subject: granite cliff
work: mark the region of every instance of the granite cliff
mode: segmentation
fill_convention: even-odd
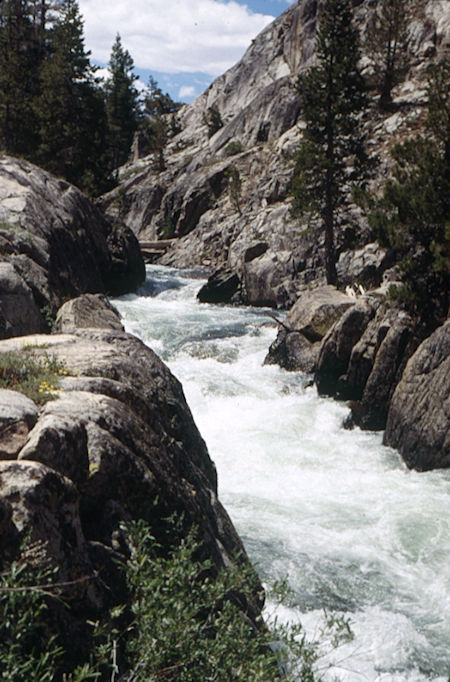
[[[314,37],[319,3],[298,0],[255,39],[240,62],[220,77],[198,98],[179,112],[177,123],[180,132],[170,139],[165,152],[165,169],[157,170],[153,155],[134,159],[122,169],[120,187],[103,198],[103,205],[109,215],[123,217],[127,225],[141,238],[176,237],[176,243],[160,262],[185,267],[202,266],[210,270],[225,268],[240,279],[240,298],[256,305],[267,304],[278,307],[291,307],[301,291],[325,282],[322,260],[322,232],[313,226],[306,230],[306,225],[291,218],[289,191],[294,156],[302,131],[302,121],[296,88],[297,75],[314,61]],[[381,159],[373,184],[375,191],[386,176],[390,146],[420,128],[423,121],[427,65],[448,53],[450,45],[450,3],[446,0],[420,3],[410,25],[411,53],[410,69],[394,92],[394,108],[389,112],[381,112],[374,102],[366,126],[372,153]],[[339,279],[344,286],[357,281],[368,287],[378,286],[391,264],[388,253],[374,242],[365,217],[358,207],[353,206],[342,220],[337,237]],[[355,18],[363,33],[372,4],[365,0],[355,4]],[[371,68],[370,55],[363,53],[364,72],[370,82]],[[233,194],[229,185],[237,170],[241,189]]]

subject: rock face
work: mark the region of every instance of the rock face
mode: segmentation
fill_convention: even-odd
[[[304,225],[290,215],[289,189],[297,146],[302,134],[302,123],[296,87],[297,75],[313,63],[315,48],[314,35],[321,2],[297,0],[255,39],[240,62],[216,80],[200,97],[180,110],[176,121],[181,131],[170,140],[165,151],[165,171],[157,172],[151,155],[137,160],[124,167],[120,187],[102,198],[103,206],[111,216],[121,215],[135,233],[148,240],[164,237],[179,237],[172,249],[160,259],[162,263],[185,267],[229,268],[237,275],[249,303],[287,308],[294,304],[300,292],[325,282],[323,262],[323,235],[319,224]],[[378,188],[386,176],[392,135],[398,142],[420,126],[423,116],[427,65],[448,53],[450,42],[450,1],[426,0],[410,24],[412,57],[409,71],[394,91],[395,112],[382,113],[374,106],[374,114],[367,125],[371,152],[381,159],[374,185]],[[337,230],[338,273],[343,284],[363,283],[366,287],[378,287],[391,255],[375,244],[366,219],[358,207],[352,205]],[[370,0],[354,3],[356,21],[363,32],[374,3]],[[212,136],[205,122],[212,109],[223,123]],[[230,192],[230,180],[237,173],[240,180],[239,197]],[[371,54],[362,57],[366,75],[371,73]]]
[[[421,344],[408,363],[391,401],[384,439],[385,443],[398,449],[409,467],[421,471],[441,467],[450,467],[450,320],[441,326],[425,341]]]
[[[407,361],[417,347],[418,341],[415,331],[415,323],[407,314],[395,309],[386,308],[380,301],[373,297],[365,297],[349,308],[323,339],[317,363],[316,378],[319,393],[353,401],[352,406],[352,423],[370,430],[383,430],[385,426],[391,398],[401,376]]]
[[[106,292],[118,294],[135,289],[145,276],[145,270],[137,241],[129,229],[120,223],[105,219],[89,200],[76,188],[54,177],[29,163],[6,156],[0,156],[0,338],[27,334],[45,330],[50,319],[64,300],[85,292]]]
[[[86,636],[86,616],[124,599],[123,583],[118,577],[117,560],[128,555],[128,541],[121,525],[133,519],[146,519],[155,537],[167,543],[165,519],[175,513],[183,516],[180,538],[193,523],[198,529],[203,554],[218,568],[246,561],[245,550],[227,514],[218,499],[216,471],[186,403],[181,385],[157,356],[138,339],[124,332],[111,306],[100,296],[84,296],[66,304],[57,317],[63,333],[15,338],[0,341],[0,353],[19,351],[26,343],[29,354],[52,356],[63,364],[67,373],[59,377],[58,392],[39,411],[34,403],[19,393],[6,390],[0,391],[0,404],[4,406],[0,427],[0,537],[3,559],[11,552],[19,536],[30,530],[32,540],[43,542],[42,558],[56,568],[58,580],[71,582],[66,596],[72,606],[70,613],[54,615],[71,642],[74,651],[83,646]],[[247,605],[250,618],[258,614],[256,603]],[[103,324],[103,329],[92,327],[96,318]]]
[[[94,570],[88,555],[88,547],[81,528],[79,513],[79,497],[75,486],[71,481],[50,468],[33,461],[13,462],[0,462],[0,488],[2,501],[10,506],[12,512],[10,522],[18,532],[31,531],[31,541],[41,541],[44,555],[39,559],[58,569],[58,579],[62,581],[71,581],[82,576],[93,577]],[[91,606],[98,606],[100,592],[98,583],[87,580],[69,587],[67,597],[80,600],[86,598],[91,602]]]

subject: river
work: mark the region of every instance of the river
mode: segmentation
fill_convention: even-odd
[[[283,619],[301,620],[310,638],[317,635],[324,610],[349,617],[354,639],[330,652],[324,651],[318,665],[326,679],[352,681],[415,682],[430,680],[448,681],[450,672],[450,471],[419,473],[408,471],[396,451],[382,446],[382,434],[344,430],[341,425],[349,409],[343,404],[319,397],[305,375],[263,365],[264,357],[277,332],[265,309],[199,304],[195,296],[203,282],[189,272],[149,265],[146,282],[136,293],[113,300],[121,312],[127,330],[138,336],[165,360],[175,375],[181,380],[190,407],[218,470],[219,494],[264,582],[286,577],[293,592],[278,614]]]

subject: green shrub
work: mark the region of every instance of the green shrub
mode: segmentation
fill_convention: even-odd
[[[65,583],[58,583],[56,579],[57,569],[49,567],[45,559],[46,553],[45,544],[39,541],[32,544],[26,536],[18,550],[18,557],[1,567],[0,576],[0,679],[4,682],[51,682],[58,680],[64,682],[81,682],[100,679],[104,670],[108,671],[106,679],[112,679],[110,673],[111,667],[112,635],[95,623],[87,624],[92,633],[89,660],[70,666],[72,670],[67,670],[67,659],[73,659],[73,652],[63,648],[55,620],[55,611],[71,608],[61,600]]]
[[[237,154],[243,151],[243,147],[242,143],[238,140],[231,140],[225,148],[224,152],[226,156],[232,156]]]
[[[217,108],[213,107],[209,107],[206,112],[203,113],[203,124],[207,127],[208,133],[208,137],[211,138],[219,129],[223,127],[223,122],[220,113]]]
[[[216,572],[210,561],[198,559],[201,547],[193,530],[175,547],[169,550],[155,542],[145,521],[131,523],[126,529],[130,540],[131,554],[124,567],[129,589],[129,601],[104,613],[100,622],[91,624],[91,650],[84,655],[88,660],[73,661],[73,653],[64,650],[51,613],[51,600],[61,599],[54,571],[39,566],[29,545],[18,560],[13,561],[0,572],[0,679],[10,682],[49,682],[53,681],[78,682],[85,680],[120,680],[124,682],[156,682],[162,680],[173,682],[225,682],[274,682],[278,680],[312,682],[320,680],[314,671],[322,652],[321,644],[308,642],[301,625],[279,625],[275,619],[269,629],[261,622],[257,628],[245,614],[245,605],[255,594],[257,580],[251,568],[236,567]],[[321,636],[334,648],[352,636],[347,622],[340,618],[330,617]],[[276,591],[278,602],[286,598],[286,585],[284,581]]]
[[[129,651],[136,680],[148,682],[161,679],[171,679],[184,682],[197,682],[201,680],[248,680],[265,682],[278,679],[276,657],[269,647],[266,633],[259,632],[240,611],[236,595],[248,593],[252,579],[248,572],[240,568],[222,570],[216,577],[209,561],[200,562],[194,559],[200,548],[192,530],[184,540],[166,556],[160,555],[158,546],[142,522],[131,527],[133,550],[127,570],[132,597],[132,608],[135,619],[134,634],[129,643]]]
[[[62,651],[57,643],[55,635],[49,635],[50,625],[50,616],[46,596],[45,587],[52,583],[53,573],[48,569],[35,567],[29,559],[24,558],[12,562],[8,569],[0,573],[0,663],[1,679],[7,682],[17,682],[25,680],[32,682],[47,682],[53,679]]]

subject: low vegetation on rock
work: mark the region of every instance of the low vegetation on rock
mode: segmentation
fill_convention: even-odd
[[[31,346],[19,352],[0,353],[0,388],[16,391],[24,394],[38,405],[42,405],[56,397],[59,393],[59,381],[61,377],[69,374],[65,364],[51,355],[35,355]]]

